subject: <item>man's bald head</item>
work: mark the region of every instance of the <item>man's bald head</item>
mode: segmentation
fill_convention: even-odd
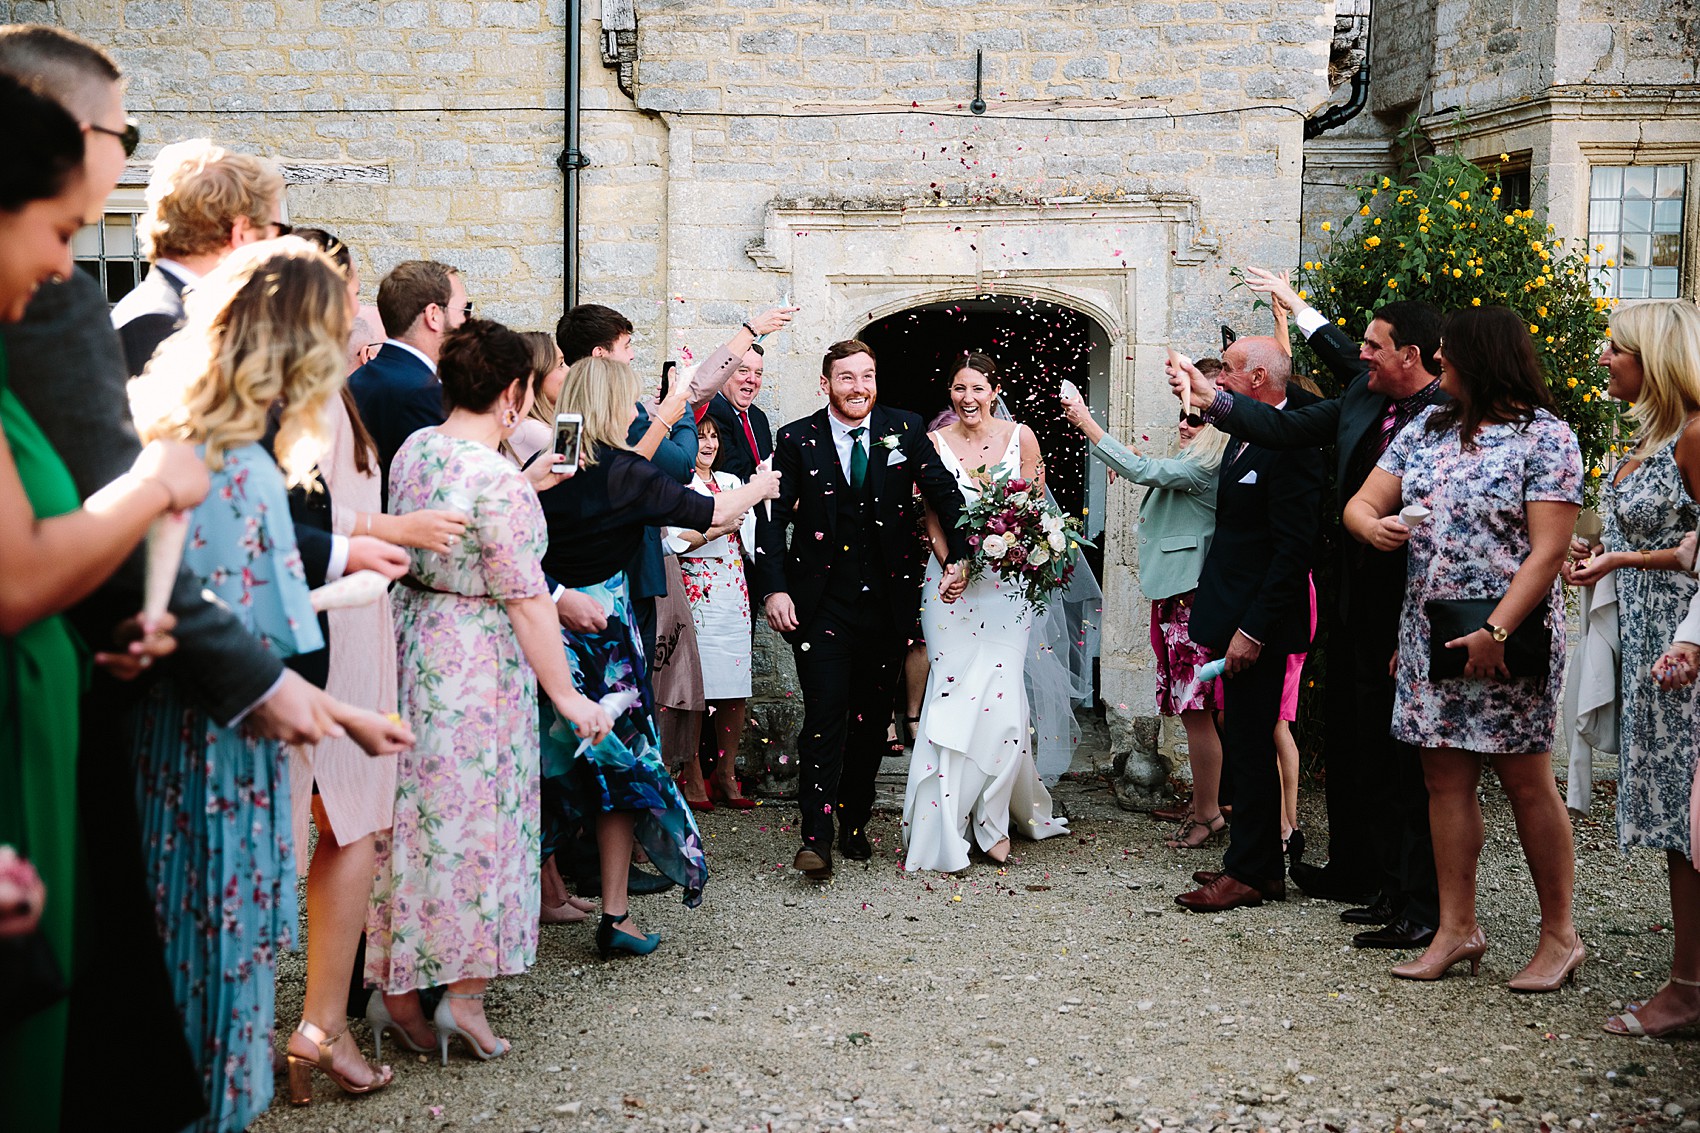
[[[1291,360],[1273,338],[1265,336],[1241,337],[1223,352],[1224,369],[1218,380],[1234,393],[1254,397],[1269,404],[1277,404],[1286,398],[1286,386],[1291,376]]]
[[[99,121],[111,102],[112,88],[122,80],[121,72],[109,55],[99,46],[60,28],[41,25],[14,25],[0,28],[0,71],[37,87],[82,122]]]

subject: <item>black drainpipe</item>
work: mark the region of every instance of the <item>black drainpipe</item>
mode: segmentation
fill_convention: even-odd
[[[563,304],[568,310],[578,303],[578,172],[590,163],[580,150],[580,106],[581,0],[569,0],[567,9],[565,112],[565,148],[556,162],[564,177],[563,240]]]
[[[1366,53],[1366,59],[1353,75],[1351,94],[1346,103],[1329,107],[1325,112],[1305,120],[1303,134],[1306,140],[1312,139],[1349,121],[1360,113],[1366,104],[1370,77],[1370,67]]]

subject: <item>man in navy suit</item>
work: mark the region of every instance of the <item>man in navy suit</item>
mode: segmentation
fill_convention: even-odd
[[[700,409],[699,414],[712,417],[720,427],[721,453],[718,469],[746,481],[753,475],[759,463],[772,455],[773,448],[770,424],[764,412],[753,403],[763,384],[764,352],[760,343],[753,343],[744,354],[739,365],[722,390]]]
[[[1224,770],[1236,808],[1221,872],[1194,875],[1201,887],[1175,897],[1188,910],[1214,912],[1285,898],[1280,783],[1274,739],[1288,656],[1309,650],[1309,576],[1325,470],[1316,448],[1285,452],[1231,440],[1218,472],[1217,525],[1201,574],[1188,628],[1194,641],[1228,662],[1224,684]],[[1291,362],[1271,337],[1247,337],[1225,349],[1219,382],[1236,395],[1278,408],[1295,408],[1317,400],[1303,390],[1287,387]]]
[[[184,323],[184,293],[237,248],[254,241],[276,237],[285,230],[281,212],[285,184],[275,165],[266,159],[228,151],[206,139],[195,139],[165,146],[154,159],[148,191],[151,208],[141,222],[140,238],[152,265],[146,277],[113,308],[111,317],[123,347],[128,376],[139,376],[159,345]]]
[[[375,357],[351,375],[348,382],[361,417],[377,446],[386,507],[390,466],[399,447],[414,431],[441,424],[445,418],[437,366],[444,336],[464,323],[472,307],[457,269],[436,261],[413,260],[400,263],[380,282],[377,305],[387,338]]]

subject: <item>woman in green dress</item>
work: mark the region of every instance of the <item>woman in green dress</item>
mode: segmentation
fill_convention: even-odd
[[[38,932],[62,973],[69,971],[76,848],[76,770],[78,703],[86,666],[82,648],[61,613],[100,585],[136,547],[152,521],[167,510],[194,506],[207,492],[208,472],[187,444],[151,445],[128,473],[83,503],[68,471],[6,385],[4,356],[0,354],[0,723],[0,843],[23,854],[0,867],[24,893],[23,907],[0,910],[0,938],[12,938],[0,961],[18,957],[17,941]],[[0,165],[0,321],[17,322],[40,283],[74,270],[69,241],[82,223],[90,195],[82,172],[83,132],[58,105],[6,76],[0,76],[0,119],[9,123],[8,155]],[[0,1015],[0,1129],[57,1129],[65,1049],[66,1007],[62,999],[48,1007]],[[0,968],[0,983],[19,975]]]

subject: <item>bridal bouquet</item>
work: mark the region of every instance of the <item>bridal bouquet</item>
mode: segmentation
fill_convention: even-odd
[[[1012,596],[1029,602],[1039,614],[1044,612],[1052,595],[1067,583],[1077,562],[1080,545],[1088,545],[1079,517],[1064,514],[1044,491],[1025,479],[1003,472],[984,485],[977,499],[965,506],[958,525],[970,529],[968,571],[970,581],[989,573],[1011,584]]]

